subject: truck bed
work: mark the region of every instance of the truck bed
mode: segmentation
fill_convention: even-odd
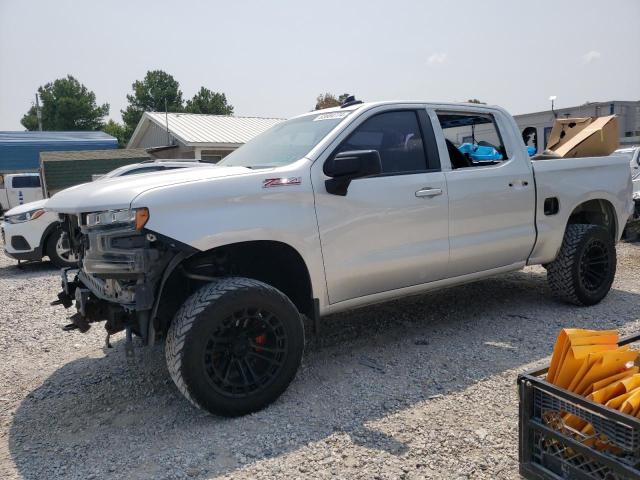
[[[611,212],[620,212],[614,222],[616,226],[615,237],[619,239],[628,218],[634,209],[631,194],[631,180],[628,159],[618,156],[569,158],[532,160],[536,186],[536,223],[537,237],[535,245],[528,262],[530,264],[544,264],[553,260],[561,245],[565,226],[576,206],[592,199],[605,199],[616,209]],[[557,213],[545,214],[545,199],[557,198],[559,207]],[[608,186],[609,190],[601,190],[602,185]],[[616,185],[616,190],[610,191]]]

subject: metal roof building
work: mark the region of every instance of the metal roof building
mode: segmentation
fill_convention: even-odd
[[[103,132],[95,131],[74,131],[70,132],[32,131],[0,131],[0,173],[37,171],[40,165],[39,160],[39,152],[52,151],[60,151],[96,149],[114,149],[118,146],[117,139]]]
[[[166,158],[185,158],[216,162],[252,138],[284,120],[277,118],[245,117],[181,113],[145,112],[137,126],[128,144],[128,148],[148,148],[155,149],[154,155]]]

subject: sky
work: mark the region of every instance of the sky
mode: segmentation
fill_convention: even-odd
[[[351,93],[366,101],[388,100],[463,101],[472,98],[503,106],[515,114],[549,109],[551,95],[557,96],[556,108],[570,107],[590,101],[640,100],[640,0],[533,0],[528,2],[509,0],[392,0],[372,0],[174,1],[0,0],[0,130],[22,130],[20,118],[31,107],[37,87],[71,73],[96,94],[98,103],[110,103],[110,118],[121,122],[120,110],[126,107],[132,83],[153,69],[163,69],[178,80],[185,99],[189,98],[202,86],[225,94],[239,116],[290,117],[313,108],[318,93]]]

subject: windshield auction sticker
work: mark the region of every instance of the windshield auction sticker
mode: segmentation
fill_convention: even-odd
[[[330,120],[343,118],[347,116],[350,112],[349,111],[345,111],[343,112],[336,112],[317,115],[312,121]]]

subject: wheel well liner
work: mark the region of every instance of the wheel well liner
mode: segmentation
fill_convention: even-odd
[[[163,280],[158,290],[158,298],[157,319],[161,330],[166,331],[174,314],[190,294],[215,277],[234,276],[242,276],[259,280],[272,286],[283,292],[302,313],[310,317],[314,316],[314,306],[311,281],[308,269],[302,257],[297,250],[285,243],[276,241],[248,241],[221,246],[194,254],[171,266],[172,269]]]
[[[617,238],[617,221],[615,209],[609,201],[604,199],[594,199],[582,203],[575,207],[568,219],[567,225],[574,224],[590,224],[603,226],[609,231],[611,238],[615,241]]]

